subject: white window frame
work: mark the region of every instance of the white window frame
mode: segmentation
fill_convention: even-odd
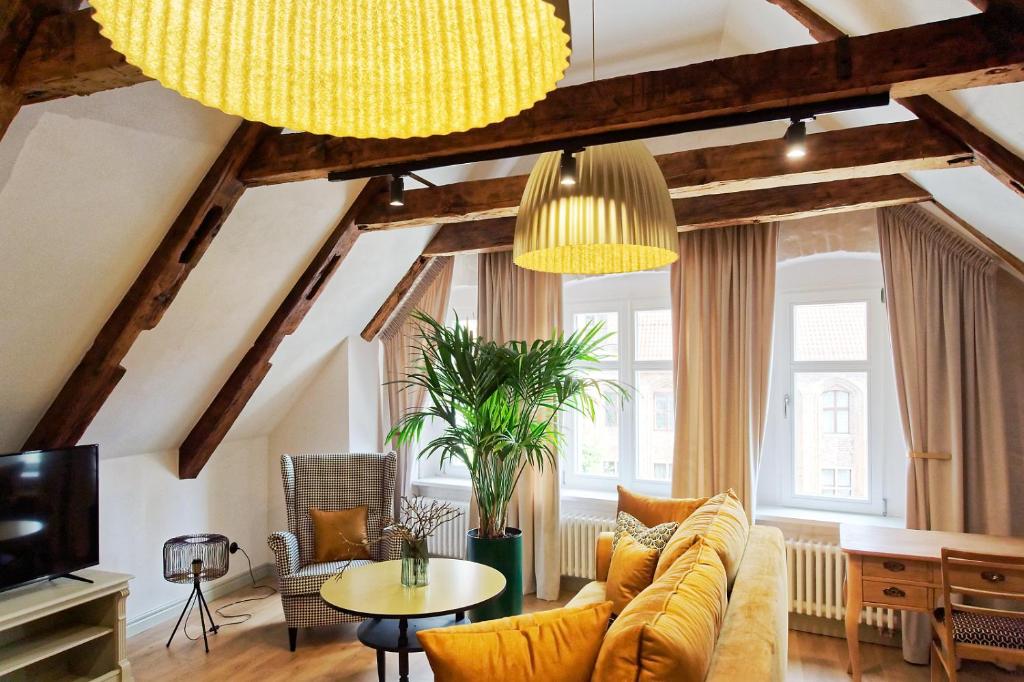
[[[785,410],[776,410],[774,414],[786,422],[780,430],[780,456],[776,461],[779,497],[784,506],[828,511],[880,515],[886,512],[883,417],[886,409],[879,373],[884,366],[887,338],[884,306],[879,289],[858,287],[808,292],[795,292],[780,296],[775,315],[776,343],[773,372],[782,372],[783,381],[773,381],[775,393],[771,399],[783,405],[787,395],[791,398]],[[799,495],[795,489],[794,468],[795,390],[795,373],[800,372],[830,372],[866,372],[868,391],[867,437],[868,457],[868,494],[865,500]],[[867,359],[863,361],[794,361],[793,356],[794,306],[809,304],[846,303],[864,301],[867,305]]]
[[[637,479],[637,400],[627,398],[621,406],[619,425],[619,463],[617,476],[609,477],[577,473],[575,457],[577,435],[573,426],[574,419],[569,418],[564,426],[566,446],[562,464],[562,485],[566,488],[583,490],[612,491],[620,484],[633,490],[654,495],[668,495],[671,482]],[[642,311],[671,309],[669,297],[644,297],[609,300],[576,302],[564,306],[564,327],[567,333],[572,332],[575,315],[591,313],[614,313],[618,315],[619,331],[619,359],[614,362],[597,364],[597,369],[617,369],[619,382],[634,391],[637,372],[647,370],[672,370],[672,361],[635,361],[634,354],[635,314]]]

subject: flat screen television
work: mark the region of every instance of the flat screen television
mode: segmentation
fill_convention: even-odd
[[[34,581],[67,574],[99,563],[98,510],[98,450],[95,444],[55,450],[33,451],[0,455],[0,591]]]

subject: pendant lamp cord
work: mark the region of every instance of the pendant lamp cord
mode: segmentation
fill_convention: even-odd
[[[592,0],[592,58],[592,82],[596,82],[596,39],[597,41],[596,32],[596,0]]]

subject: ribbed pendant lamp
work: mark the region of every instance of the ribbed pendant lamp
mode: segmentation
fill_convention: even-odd
[[[500,121],[530,107],[553,90],[568,66],[569,38],[567,25],[556,13],[553,0],[91,0],[101,32],[130,63],[165,86],[209,106],[255,121],[302,131],[363,138],[409,138],[462,131]]]
[[[576,154],[576,184],[566,184],[561,181],[561,151],[543,154],[530,174],[517,217],[512,259],[519,267],[545,272],[571,274],[601,274],[655,269],[674,262],[678,257],[678,239],[673,206],[663,174],[650,152],[639,142],[625,142],[591,147]]]

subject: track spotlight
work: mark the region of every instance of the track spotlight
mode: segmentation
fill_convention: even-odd
[[[806,142],[806,125],[804,121],[797,119],[793,119],[791,124],[785,133],[784,140],[786,144],[786,156],[791,159],[796,159],[803,158],[807,155]]]
[[[575,151],[566,149],[562,151],[559,166],[559,174],[561,186],[573,186],[577,184],[577,161],[575,155]]]
[[[400,174],[396,174],[391,176],[389,188],[390,196],[389,204],[393,207],[404,207],[404,176]]]

